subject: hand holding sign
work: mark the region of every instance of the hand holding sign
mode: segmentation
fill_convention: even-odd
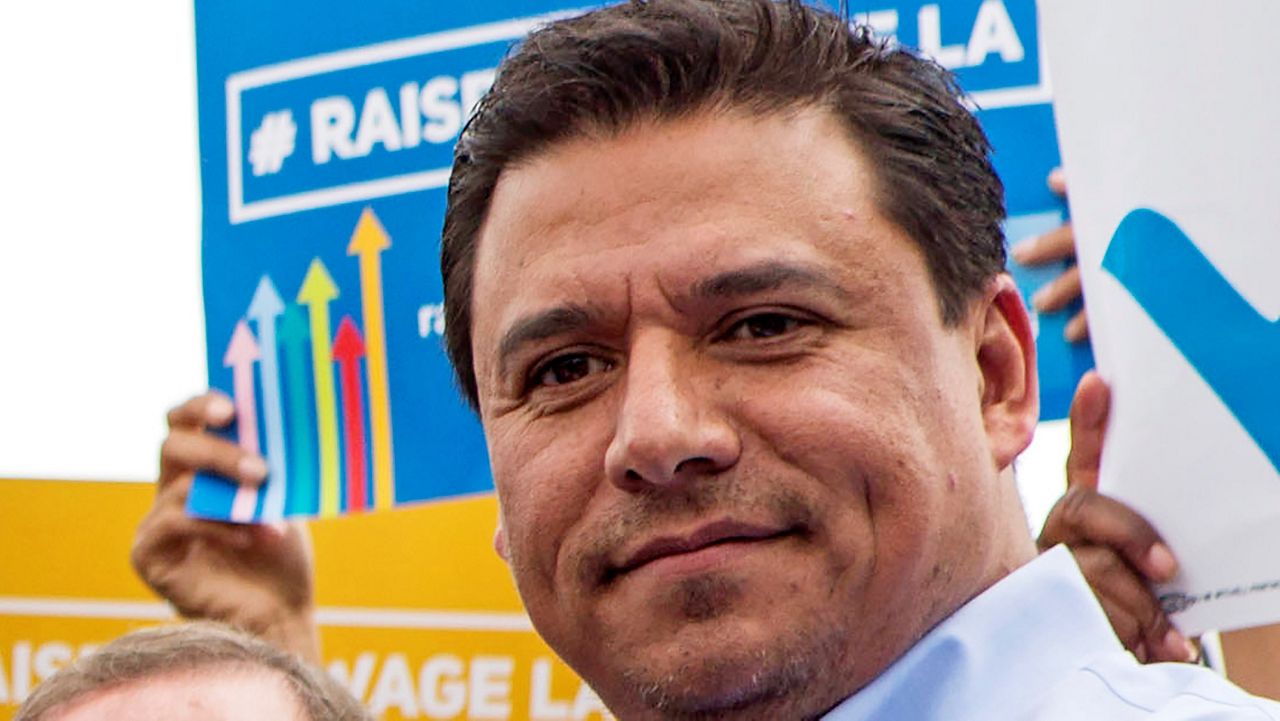
[[[1150,586],[1172,580],[1178,568],[1174,557],[1153,527],[1141,516],[1123,504],[1098,492],[1098,477],[1110,403],[1110,391],[1095,371],[1083,376],[1071,408],[1071,450],[1067,462],[1068,490],[1050,512],[1036,545],[1043,551],[1061,543],[1069,546],[1109,618],[1118,637],[1142,662],[1187,661],[1197,655],[1184,636],[1172,627]]]
[[[1019,242],[1011,248],[1013,259],[1019,264],[1032,267],[1067,261],[1074,261],[1076,256],[1074,231],[1070,221],[1044,234]],[[1059,276],[1037,291],[1030,300],[1036,313],[1052,313],[1062,311],[1081,298],[1082,288],[1079,266],[1072,265]],[[1076,343],[1086,342],[1088,338],[1087,318],[1084,309],[1075,312],[1064,328],[1064,337],[1069,341]],[[1048,176],[1048,185],[1053,192],[1064,199],[1068,196],[1065,175],[1059,167]]]
[[[139,575],[157,593],[168,600],[183,617],[220,620],[251,631],[312,661],[320,660],[313,622],[313,585],[310,546],[303,526],[297,523],[277,525],[237,525],[188,517],[183,509],[197,470],[206,470],[238,481],[245,487],[256,488],[268,474],[263,459],[206,430],[231,423],[234,413],[230,399],[213,392],[193,398],[169,412],[170,431],[162,448],[160,474],[155,503],[138,528],[130,561]]]

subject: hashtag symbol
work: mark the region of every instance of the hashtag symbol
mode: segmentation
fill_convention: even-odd
[[[252,133],[250,139],[249,159],[252,165],[252,172],[255,177],[280,172],[284,161],[295,151],[295,140],[297,127],[293,120],[291,111],[287,109],[266,113],[260,124]]]

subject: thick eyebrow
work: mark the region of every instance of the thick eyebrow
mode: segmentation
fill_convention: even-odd
[[[696,282],[691,289],[695,297],[718,299],[740,297],[787,287],[818,290],[846,299],[848,292],[826,273],[809,265],[775,261],[766,261],[757,264],[717,274]],[[592,323],[591,313],[586,307],[576,304],[566,304],[533,313],[518,319],[503,334],[498,347],[499,373],[506,375],[511,358],[522,346],[556,336],[581,330]]]
[[[848,292],[826,273],[819,269],[807,265],[775,261],[767,261],[758,264],[713,275],[694,284],[692,290],[694,296],[705,298],[729,298],[745,296],[786,287],[813,288],[844,298]]]
[[[569,304],[540,311],[521,318],[511,325],[502,336],[498,350],[500,372],[505,375],[510,357],[524,345],[562,334],[580,330],[591,322],[590,314],[584,306]]]

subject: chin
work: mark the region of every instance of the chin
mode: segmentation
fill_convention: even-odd
[[[729,615],[689,622],[672,637],[654,640],[647,650],[614,657],[626,665],[611,674],[613,679],[622,679],[616,696],[638,706],[616,709],[622,718],[703,719],[763,719],[815,717],[840,700],[827,686],[840,680],[832,678],[833,663],[837,668],[844,653],[839,630],[784,629],[759,619],[736,619]]]

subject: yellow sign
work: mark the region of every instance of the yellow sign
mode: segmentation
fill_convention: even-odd
[[[596,696],[538,639],[523,611],[506,568],[493,552],[491,541],[497,510],[493,496],[486,496],[313,522],[318,602],[326,667],[383,719],[522,719],[548,721],[608,718]],[[10,541],[0,545],[0,721],[8,720],[36,683],[80,655],[129,630],[170,620],[173,614],[135,578],[127,560],[135,527],[150,505],[153,489],[149,484],[0,480],[0,524]]]

